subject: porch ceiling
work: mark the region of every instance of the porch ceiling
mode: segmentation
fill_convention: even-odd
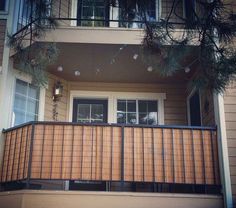
[[[148,72],[147,67],[149,66],[142,61],[140,45],[100,44],[76,43],[57,43],[57,47],[59,48],[59,56],[56,63],[48,67],[48,71],[53,74],[69,81],[98,82],[106,82],[129,83],[145,83],[168,82],[182,82],[187,81],[187,74],[182,71],[175,75],[170,77],[161,77],[156,71]],[[63,66],[63,71],[61,72],[57,71],[58,66]],[[80,72],[80,76],[75,76],[76,69]],[[137,59],[134,59],[134,54],[138,54]],[[191,57],[189,62],[194,59]]]

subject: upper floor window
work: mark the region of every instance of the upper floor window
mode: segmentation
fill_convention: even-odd
[[[106,0],[78,0],[78,7],[77,16],[78,20],[77,24],[83,26],[97,26],[95,27],[104,26],[108,26],[109,16],[109,4],[106,3]]]
[[[33,121],[38,120],[39,100],[39,88],[31,84],[18,79],[17,78],[16,82],[14,99],[13,114],[13,126],[18,125],[29,121]]]
[[[119,5],[120,7],[120,18],[119,18],[121,21],[120,26],[134,28],[139,28],[143,27],[143,23],[145,18],[148,21],[157,21],[159,16],[159,0],[149,0],[147,4],[146,3],[145,8],[142,8],[134,2],[132,5],[130,2],[128,6],[127,2],[125,2],[123,4]],[[127,6],[128,8],[128,13],[127,10]],[[145,11],[142,10],[145,9]]]
[[[6,11],[6,0],[1,0],[0,3],[0,11]]]
[[[195,19],[195,15],[194,13],[196,5],[195,4],[195,0],[184,0],[184,16],[187,21],[187,22],[192,23]]]

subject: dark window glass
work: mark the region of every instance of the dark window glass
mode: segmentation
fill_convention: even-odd
[[[5,11],[5,5],[6,7],[5,3],[6,5],[6,0],[0,0],[0,11]]]
[[[193,27],[193,24],[195,20],[195,14],[194,16],[195,6],[195,0],[184,0],[184,7],[185,17],[187,21],[187,23],[189,27]]]
[[[201,120],[200,103],[199,92],[197,92],[199,91],[195,92],[192,96],[189,101],[190,113],[190,120],[191,126],[201,126]]]
[[[139,111],[139,124],[141,124],[156,125],[158,123],[157,120],[157,101],[138,101]]]

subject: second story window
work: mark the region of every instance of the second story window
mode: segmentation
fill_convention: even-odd
[[[2,11],[6,11],[6,0],[1,0],[0,3],[0,13]]]
[[[120,16],[119,20],[121,21],[120,26],[123,27],[135,28],[139,28],[143,27],[143,24],[145,17],[147,21],[156,21],[158,20],[159,12],[159,0],[149,0],[147,4],[146,3],[145,8],[140,8],[144,6],[137,5],[136,2],[132,3],[126,2],[120,4],[122,5],[119,5],[120,9]]]
[[[187,21],[187,22],[189,25],[190,27],[193,22],[194,22],[195,18],[195,13],[194,15],[195,7],[195,0],[184,0],[184,17]]]
[[[106,0],[78,0],[78,9],[77,16],[78,20],[77,24],[81,26],[93,26],[97,27],[102,26],[108,26],[109,14],[109,4],[106,3]]]

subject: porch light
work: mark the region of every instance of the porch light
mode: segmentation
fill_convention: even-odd
[[[74,72],[75,76],[80,76],[80,71],[77,70]]]
[[[63,67],[62,66],[58,66],[57,69],[57,71],[62,72],[63,71]]]
[[[152,66],[148,66],[147,70],[148,72],[152,72],[153,71],[153,67]]]
[[[61,96],[62,98],[63,87],[62,83],[59,81],[57,81],[54,86],[53,93],[53,101],[57,101]]]

